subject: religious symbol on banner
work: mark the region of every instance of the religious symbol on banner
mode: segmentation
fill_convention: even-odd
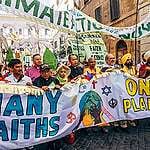
[[[100,88],[104,91],[101,93],[107,96],[111,93],[113,93],[111,91],[111,87],[108,87],[106,84],[104,88]]]
[[[96,86],[97,81],[93,80],[92,85],[93,85],[93,89],[97,88],[96,87],[95,84]]]
[[[67,116],[67,120],[68,118],[67,123],[71,124],[75,119],[76,121],[76,115],[74,113],[70,112]]]
[[[87,86],[85,84],[81,84],[79,88],[79,92],[82,93],[86,91]]]
[[[116,99],[112,98],[108,103],[111,108],[115,108],[117,106],[118,102]]]

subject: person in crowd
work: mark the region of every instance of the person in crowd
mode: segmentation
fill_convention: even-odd
[[[132,57],[130,53],[128,53],[124,55],[123,56],[121,59],[122,65],[123,63],[123,68],[121,69],[122,71],[131,75],[134,76],[136,75],[136,70],[134,66],[133,65]],[[136,124],[135,120],[130,121],[132,120],[128,121],[120,121],[120,124],[122,128],[127,128],[128,126],[128,124],[132,126],[136,126]]]
[[[146,78],[150,77],[150,50],[148,51],[144,54],[144,58],[146,62],[145,64],[141,65],[140,69],[139,70],[139,77],[142,78]]]
[[[114,64],[115,69],[119,69],[123,68],[123,66],[121,62],[121,57],[119,57],[116,61],[115,66]]]
[[[128,53],[124,55],[121,59],[122,65],[123,63],[123,68],[121,69],[122,71],[131,75],[134,76],[136,75],[136,70],[134,66],[133,67],[133,62],[132,57],[130,53]]]
[[[70,81],[74,81],[72,80],[76,81],[74,80],[78,78],[78,77],[82,77],[83,71],[83,69],[79,64],[78,56],[75,54],[70,54],[68,58],[69,64],[70,64],[69,69],[70,67],[71,72],[68,78],[69,80]],[[73,144],[75,141],[75,133],[72,132],[68,137],[68,143]]]
[[[109,70],[112,70],[114,68],[115,62],[115,56],[114,55],[109,53],[110,54],[108,54],[105,56],[105,60],[106,64],[102,67],[101,72],[105,72]]]
[[[33,81],[38,77],[40,76],[40,66],[42,63],[40,54],[35,54],[34,56],[33,54],[32,61],[33,59],[33,64],[31,68],[30,66],[30,68],[26,70],[25,75],[29,76],[32,80]]]
[[[45,91],[47,91],[53,88],[55,89],[55,88],[59,89],[60,88],[60,84],[58,79],[57,79],[52,76],[52,72],[50,66],[47,64],[42,64],[40,67],[40,76],[33,81],[33,85],[37,87],[41,88]],[[45,143],[35,146],[36,147],[38,148],[36,149],[48,150],[46,149],[51,149],[53,150],[59,148],[57,147],[61,147],[60,146],[57,141],[52,141],[54,142],[49,142]]]
[[[88,59],[88,66],[84,68],[84,72],[83,70],[85,77],[86,75],[87,80],[89,80],[93,78],[93,77],[97,77],[97,75],[101,74],[101,72],[100,67],[99,69],[96,65],[96,61],[95,58],[91,57]]]
[[[79,63],[77,55],[73,54],[69,55],[68,59],[70,64],[69,68],[71,69],[71,74],[70,72],[69,79],[71,80],[83,74],[83,68],[79,66]]]
[[[24,67],[24,72],[26,72],[28,67],[26,66],[28,65],[24,65],[23,69]]]
[[[57,88],[61,87],[59,85],[59,80],[53,77],[52,78],[52,73],[51,69],[48,64],[42,64],[40,67],[40,76],[33,81],[33,85],[43,89],[45,91],[49,90],[51,88]]]
[[[11,67],[10,67],[8,63],[8,65],[7,64],[3,65],[3,66],[1,70],[1,73],[4,78],[8,77],[9,76],[12,74]]]
[[[142,56],[142,60],[139,64],[138,63],[136,67],[137,73],[138,77],[139,75],[139,70],[141,67],[142,66],[146,63],[146,61],[144,57],[145,53],[143,53]]]
[[[0,64],[0,81],[5,81],[5,78],[2,73],[3,65],[4,64]]]
[[[67,82],[68,84],[68,76],[69,76],[71,71],[69,67],[65,65],[60,65],[62,66],[58,67],[56,77],[59,81],[61,87],[62,86],[64,86]]]
[[[8,66],[11,68],[12,74],[4,79],[7,81],[8,81],[9,84],[26,85],[32,85],[32,81],[30,77],[24,75],[23,72],[22,62],[18,59],[13,59],[9,62]]]
[[[58,79],[61,87],[68,83],[69,79],[68,81],[68,76],[69,76],[71,71],[69,67],[65,65],[61,65],[57,70],[56,78]],[[67,139],[67,143],[72,144],[74,143],[75,139],[75,135],[72,131],[72,133],[68,135],[66,139]]]

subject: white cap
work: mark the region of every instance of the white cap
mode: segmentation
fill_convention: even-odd
[[[150,50],[148,51],[144,54],[144,57],[146,61],[147,61],[150,56]]]

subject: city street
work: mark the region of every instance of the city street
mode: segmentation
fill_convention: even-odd
[[[100,128],[95,128],[90,130],[88,129],[87,131],[83,130],[79,133],[77,134],[77,138],[75,143],[72,145],[63,144],[63,145],[62,149],[65,150],[149,150],[150,148],[150,125],[147,118],[143,120],[140,120],[139,125],[136,127],[131,127],[125,130],[126,131],[120,130],[119,130],[109,129],[111,130],[107,133],[103,133]]]
[[[0,104],[0,150],[150,150],[150,0],[0,0]]]

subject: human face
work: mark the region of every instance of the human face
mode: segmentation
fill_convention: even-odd
[[[63,68],[59,71],[59,75],[61,78],[65,78],[67,74],[67,71]]]
[[[110,55],[109,53],[108,58],[106,63],[111,66],[113,66],[115,63],[115,58],[111,53]]]
[[[131,59],[127,59],[126,64],[129,64],[133,61]]]
[[[34,65],[39,66],[42,64],[41,58],[42,57],[38,55],[34,57],[33,61]]]
[[[74,67],[78,65],[78,60],[77,56],[73,55],[74,56],[71,56],[70,60],[71,66],[75,66]]]
[[[13,74],[18,76],[23,74],[22,64],[18,64],[14,65],[14,67],[12,69]]]
[[[129,69],[133,66],[133,62],[132,59],[127,59],[127,60],[125,64]]]
[[[46,69],[47,70],[41,71],[41,76],[45,79],[47,79],[51,77],[52,76],[52,72],[50,70]]]
[[[97,61],[93,58],[91,58],[88,62],[89,67],[91,68],[95,68],[96,62]]]

